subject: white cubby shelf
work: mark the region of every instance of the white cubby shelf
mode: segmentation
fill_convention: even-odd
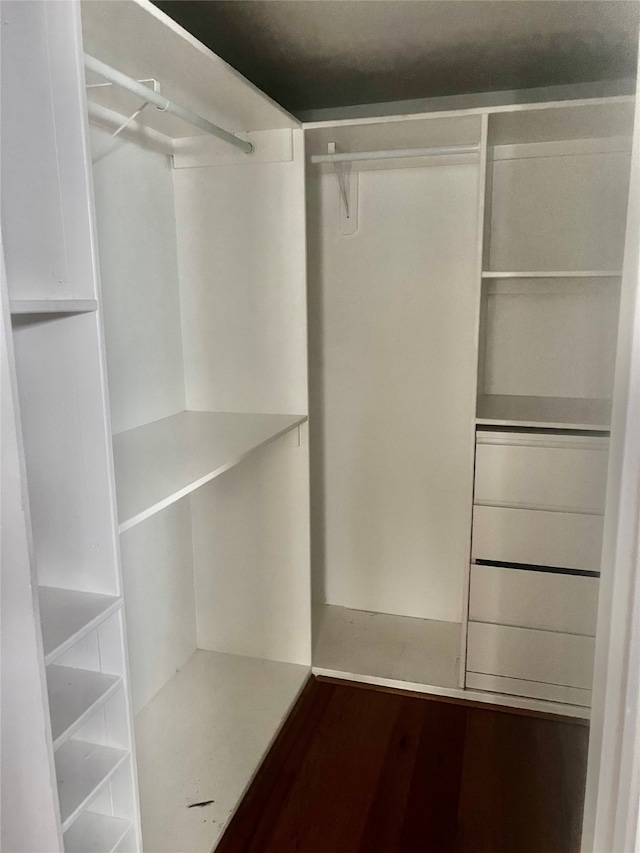
[[[130,756],[129,751],[86,742],[70,740],[56,752],[55,761],[63,833],[71,826],[109,781],[115,772]]]
[[[83,637],[122,607],[122,598],[118,596],[41,586],[39,586],[39,600],[45,664],[50,664]]]
[[[65,853],[113,853],[132,826],[130,821],[119,818],[85,811],[64,834],[64,843]]]
[[[55,750],[69,739],[91,715],[113,695],[122,686],[122,679],[116,675],[54,664],[47,668],[47,677],[49,704],[52,728],[53,746]]]
[[[121,533],[141,522],[238,464],[251,452],[303,424],[308,418],[302,415],[227,413],[186,411],[115,435],[113,440],[118,504],[119,528]]]
[[[620,277],[623,273],[619,270],[553,270],[531,271],[500,271],[484,270],[482,273],[482,279],[498,279],[503,278],[507,279],[518,278],[611,278]]]
[[[606,431],[610,430],[611,400],[561,397],[547,397],[516,395],[496,395],[487,394],[478,396],[476,425],[486,425],[591,431]]]
[[[29,299],[25,300],[10,300],[11,315],[40,314],[68,314],[89,313],[97,310],[97,300],[93,299]]]

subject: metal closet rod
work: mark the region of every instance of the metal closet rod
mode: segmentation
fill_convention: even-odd
[[[465,154],[477,154],[481,148],[477,143],[472,145],[445,146],[425,148],[386,150],[363,152],[341,153],[318,155],[311,155],[311,163],[330,163],[375,160],[432,156],[458,155]]]
[[[169,113],[192,125],[197,127],[248,154],[253,151],[253,145],[249,142],[238,137],[189,110],[179,106],[153,90],[90,55],[84,54],[84,61],[85,67],[112,83],[132,93],[161,110]]]

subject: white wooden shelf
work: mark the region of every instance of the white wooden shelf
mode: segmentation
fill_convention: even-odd
[[[482,271],[482,278],[493,279],[532,278],[591,278],[620,277],[623,273],[619,270],[565,270],[563,271]]]
[[[59,747],[72,736],[89,717],[121,687],[122,681],[120,676],[64,666],[52,665],[47,668],[47,683],[54,750]]]
[[[89,313],[97,310],[97,300],[91,299],[45,299],[41,300],[11,300],[10,305],[11,315],[36,314],[66,314]]]
[[[169,853],[209,853],[214,847],[309,676],[309,668],[303,665],[197,650],[136,716],[136,749],[145,850]],[[188,804],[214,800],[204,808],[188,809]]]
[[[608,431],[610,427],[611,407],[611,400],[578,398],[495,395],[480,395],[478,399],[476,421],[477,425],[488,425],[595,431]]]
[[[120,533],[128,530],[226,471],[243,460],[249,453],[302,424],[308,418],[298,415],[223,413],[186,411],[116,435],[113,439]]]
[[[132,825],[129,821],[119,818],[85,811],[64,834],[64,845],[65,853],[113,853],[128,832]]]
[[[128,751],[86,742],[70,740],[56,752],[55,760],[62,826],[62,832],[66,831],[82,813],[107,783],[115,772],[129,757]]]
[[[115,612],[122,606],[122,597],[41,586],[39,590],[40,615],[45,659],[45,664],[49,664],[66,651],[76,642]]]

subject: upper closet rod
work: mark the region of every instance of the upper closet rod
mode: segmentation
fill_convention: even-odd
[[[330,163],[403,158],[465,154],[475,154],[479,152],[480,147],[477,143],[469,145],[446,146],[427,148],[385,150],[365,152],[337,153],[311,156],[311,163]]]
[[[165,97],[90,55],[84,54],[84,66],[114,84],[129,91],[135,95],[152,104],[162,111],[166,111],[220,139],[238,148],[247,154],[253,152],[253,145],[249,142],[241,139],[191,111],[181,107],[169,100]]]

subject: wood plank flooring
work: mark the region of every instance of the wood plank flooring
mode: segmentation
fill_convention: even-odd
[[[584,722],[389,691],[318,678],[310,681],[217,847],[216,853],[460,853],[571,853],[579,851],[589,729]]]

